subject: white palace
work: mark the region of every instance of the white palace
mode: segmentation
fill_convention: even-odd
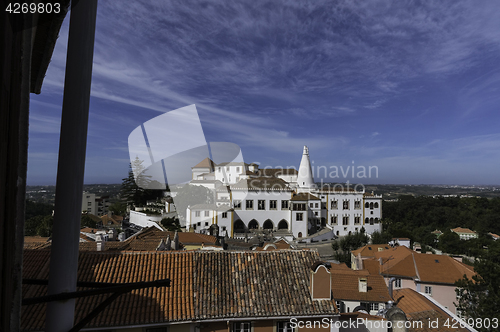
[[[304,147],[303,153],[299,169],[259,169],[258,165],[235,162],[215,164],[208,157],[192,168],[193,179],[189,184],[203,186],[215,191],[215,203],[192,205],[187,208],[185,224],[187,230],[204,233],[214,224],[218,225],[221,233],[233,237],[240,237],[248,231],[263,230],[271,230],[276,236],[291,237],[300,240],[326,228],[333,230],[334,235],[341,236],[358,231],[363,227],[368,234],[381,230],[381,211],[382,195],[366,194],[363,190],[356,190],[345,185],[324,186],[320,188],[315,184],[311,167],[308,148]]]

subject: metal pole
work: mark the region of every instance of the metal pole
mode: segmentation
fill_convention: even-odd
[[[90,91],[91,83],[97,4],[97,0],[88,0],[78,1],[72,0],[71,8],[62,115],[59,152],[53,232],[52,237],[48,294],[56,294],[76,291],[79,244],[79,238],[83,184],[85,163]],[[55,332],[69,331],[73,327],[74,321],[75,299],[51,302],[47,305],[46,326],[46,331]]]

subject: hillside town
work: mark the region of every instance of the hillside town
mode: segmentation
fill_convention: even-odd
[[[82,198],[82,219],[93,221],[92,227],[82,226],[80,233],[78,279],[82,292],[87,284],[135,285],[104,307],[102,297],[86,297],[76,300],[77,316],[74,322],[82,322],[80,328],[116,331],[183,331],[195,329],[206,331],[294,331],[311,330],[356,331],[476,331],[473,324],[466,324],[466,317],[458,306],[457,282],[463,278],[474,279],[477,274],[473,267],[463,262],[468,257],[448,254],[436,248],[426,252],[422,250],[423,245],[403,237],[392,238],[385,243],[375,243],[382,230],[382,197],[373,193],[318,187],[312,176],[308,147],[304,147],[299,169],[259,169],[257,164],[216,164],[207,159],[192,167],[193,179],[188,185],[203,189],[214,201],[203,204],[187,204],[185,216],[177,213],[175,197],[183,188],[164,192],[161,197],[142,205],[130,201],[123,215],[115,214],[108,197],[84,192]],[[35,301],[47,294],[46,286],[32,280],[47,280],[51,237],[27,236],[24,242],[25,253],[24,278],[31,280],[23,289],[25,301],[36,304],[23,306],[22,327],[23,331],[39,331],[44,329],[45,305]],[[366,241],[350,247],[347,260],[336,254],[341,244],[363,235]],[[462,242],[477,238],[477,233],[469,229],[458,227],[451,230]],[[432,234],[437,241],[443,232],[436,230]],[[272,188],[264,186],[264,182],[273,184]]]

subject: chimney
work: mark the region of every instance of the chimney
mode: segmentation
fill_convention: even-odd
[[[330,272],[331,264],[326,262],[318,261],[313,264],[311,268],[310,283],[310,291],[312,300],[331,300],[331,274]]]
[[[97,251],[105,251],[105,242],[104,238],[102,234],[98,234],[97,233],[96,238]]]
[[[170,235],[168,235],[167,238],[165,246],[165,250],[172,250],[171,246],[171,242]]]
[[[166,247],[165,244],[165,242],[162,238],[157,248],[156,247],[156,251],[164,251]]]
[[[367,278],[359,278],[358,281],[358,291],[362,293],[366,293],[367,291]]]
[[[175,250],[179,250],[180,246],[179,245],[179,236],[177,231],[176,230],[174,234],[173,245],[174,245],[173,249]]]

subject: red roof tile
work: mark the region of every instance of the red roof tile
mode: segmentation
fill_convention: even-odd
[[[334,300],[312,301],[309,290],[310,266],[320,258],[316,251],[231,252],[203,252],[199,251],[179,252],[80,252],[79,256],[78,281],[86,281],[123,283],[127,282],[150,281],[167,278],[171,279],[171,287],[166,287],[136,290],[121,296],[88,324],[86,328],[98,328],[129,325],[136,325],[182,321],[244,317],[273,317],[307,315],[311,316],[336,314]],[[26,250],[24,258],[23,278],[48,279],[50,250]],[[22,317],[22,330],[43,330],[44,326],[45,305],[23,306]],[[80,320],[102,301],[102,296],[76,299],[76,321]],[[24,285],[23,294],[24,298],[46,295],[46,286]]]
[[[467,329],[458,327],[452,328],[453,322],[448,314],[430,301],[423,295],[411,289],[406,288],[404,289],[394,290],[394,298],[399,308],[404,311],[410,321],[422,321],[422,328],[413,328],[410,331],[414,332],[456,331],[463,332],[469,331]],[[438,320],[438,328],[432,327],[429,326],[429,321],[435,321]],[[444,326],[447,319],[451,326]],[[414,324],[413,326],[415,327],[418,325]]]

